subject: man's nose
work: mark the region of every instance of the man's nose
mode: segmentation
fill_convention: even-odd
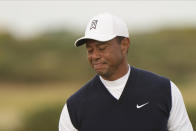
[[[91,54],[92,59],[99,59],[100,57],[100,52],[96,49],[95,49],[92,54],[92,56]]]

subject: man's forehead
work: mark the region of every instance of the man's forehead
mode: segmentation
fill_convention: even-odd
[[[110,42],[109,41],[103,42],[95,40],[93,40],[89,39],[88,41],[87,39],[86,46],[86,47],[90,47],[91,45],[100,46],[105,45],[109,45]]]

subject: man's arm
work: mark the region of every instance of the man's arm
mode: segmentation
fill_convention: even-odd
[[[168,122],[168,130],[171,131],[193,131],[193,129],[187,113],[183,99],[183,98],[179,90],[175,84],[171,81],[171,85],[172,99],[172,107],[170,112],[170,116]]]
[[[63,110],[62,110],[59,122],[59,131],[78,131],[77,128],[76,130],[71,121],[67,107],[67,104],[65,104]]]

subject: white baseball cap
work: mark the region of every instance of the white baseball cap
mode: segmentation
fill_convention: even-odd
[[[121,36],[129,38],[129,34],[127,26],[123,20],[116,16],[112,15],[108,13],[102,13],[104,14],[100,14],[92,18],[89,22],[86,28],[85,34],[86,35],[80,38],[75,41],[75,46],[77,46],[77,47],[84,44],[89,39],[95,40],[99,41],[104,42],[108,41],[116,37],[117,36]]]

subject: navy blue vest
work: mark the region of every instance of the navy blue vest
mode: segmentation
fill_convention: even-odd
[[[82,131],[167,131],[167,124],[171,107],[171,92],[170,81],[166,78],[160,76],[137,68],[131,67],[130,75],[121,96],[119,100],[118,100],[113,97],[102,83],[97,75],[90,81],[78,91],[74,94],[67,100],[67,104],[68,110],[72,123],[77,130]]]

